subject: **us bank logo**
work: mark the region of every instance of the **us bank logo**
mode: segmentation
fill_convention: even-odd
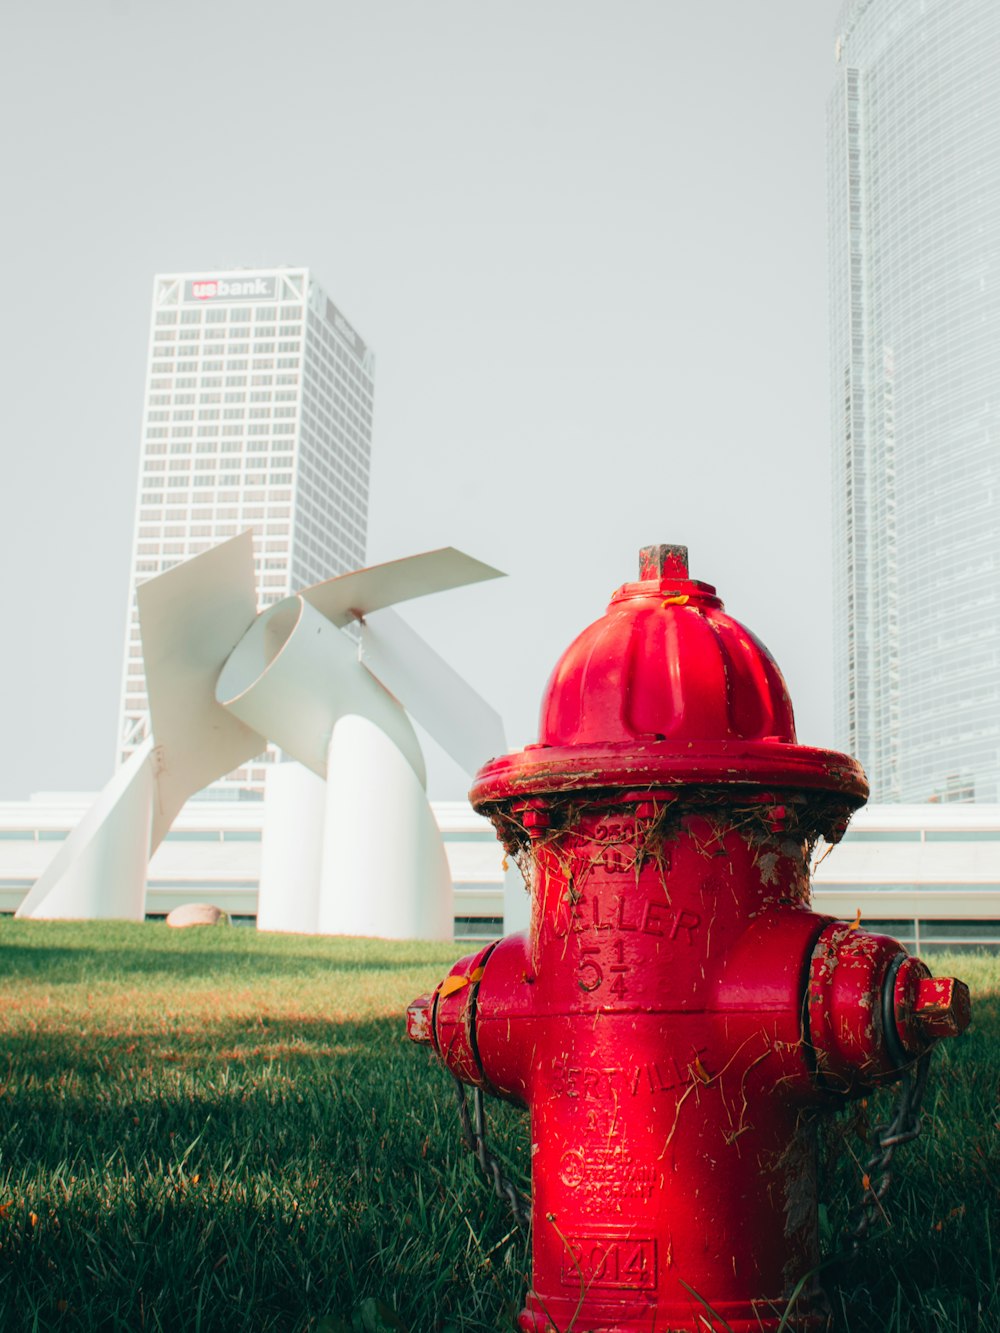
[[[258,277],[248,278],[209,278],[186,281],[184,297],[185,301],[227,301],[250,300],[275,300],[277,296],[277,280],[273,277]]]

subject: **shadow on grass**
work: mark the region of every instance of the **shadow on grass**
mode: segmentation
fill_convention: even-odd
[[[327,1060],[333,1068],[341,1060],[427,1063],[427,1055],[406,1041],[404,1015],[398,1017],[349,1020],[314,1017],[277,1017],[254,1014],[196,1023],[186,1016],[176,1021],[144,1018],[117,1029],[94,1014],[94,1028],[75,1028],[38,1025],[32,1030],[0,1032],[0,1071],[7,1070],[3,1094],[9,1099],[11,1081],[36,1083],[58,1070],[79,1080],[94,1075],[103,1081],[135,1078],[139,1073],[149,1079],[171,1067],[184,1067],[210,1077],[226,1066],[259,1068],[279,1065],[292,1077],[298,1064]],[[0,1101],[0,1113],[9,1106],[9,1100]]]
[[[100,1172],[116,1161],[134,1175],[150,1162],[162,1163],[188,1151],[197,1140],[199,1160],[219,1170],[230,1161],[267,1163],[270,1170],[290,1169],[303,1154],[341,1160],[351,1175],[373,1140],[395,1160],[410,1137],[414,1162],[427,1156],[432,1132],[454,1147],[460,1139],[452,1080],[428,1052],[407,1042],[401,1020],[375,1019],[363,1021],[222,1021],[182,1030],[89,1035],[49,1032],[0,1036],[0,1160],[7,1171],[54,1171],[73,1161],[78,1169]],[[511,1126],[523,1117],[506,1106],[499,1113]]]
[[[0,1282],[0,1324],[6,1332],[23,1328],[304,1331],[326,1314],[349,1317],[368,1298],[397,1311],[409,1333],[507,1329],[506,1310],[523,1285],[524,1251],[460,1143],[450,1081],[423,1051],[410,1047],[395,1019],[358,1022],[211,1023],[190,1032],[133,1034],[130,1040],[51,1032],[0,1038]],[[526,1116],[497,1116],[495,1142],[526,1161]],[[178,1059],[164,1060],[164,1040]]]

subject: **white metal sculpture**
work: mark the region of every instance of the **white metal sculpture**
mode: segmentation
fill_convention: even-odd
[[[294,765],[277,765],[266,798],[258,923],[262,928],[405,937],[451,938],[451,880],[439,832],[426,798],[423,757],[407,709],[468,772],[506,748],[501,718],[388,607],[398,602],[500,576],[498,571],[450,547],[333,578],[256,613],[251,533],[245,533],[139,586],[138,603],[153,737],[120,769],[22,903],[18,916],[143,918],[147,861],[188,797],[259,753],[270,740],[315,776],[311,779]]]

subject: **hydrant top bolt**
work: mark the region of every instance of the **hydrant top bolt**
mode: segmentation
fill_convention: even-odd
[[[687,580],[689,576],[688,547],[681,545],[659,544],[641,548],[639,555],[639,580],[644,581],[676,578]]]

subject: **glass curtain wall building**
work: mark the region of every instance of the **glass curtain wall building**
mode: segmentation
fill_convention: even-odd
[[[253,529],[259,606],[269,605],[296,589],[364,565],[372,427],[374,358],[364,342],[304,267],[159,275],[155,278],[120,717],[119,758],[124,759],[146,737],[147,707],[135,589],[139,583],[243,531]],[[228,786],[260,791],[270,753],[232,774]]]
[[[836,722],[838,744],[865,764],[876,801],[1000,800],[1000,5],[994,0],[855,0],[842,9],[836,46],[836,82],[828,105]]]

